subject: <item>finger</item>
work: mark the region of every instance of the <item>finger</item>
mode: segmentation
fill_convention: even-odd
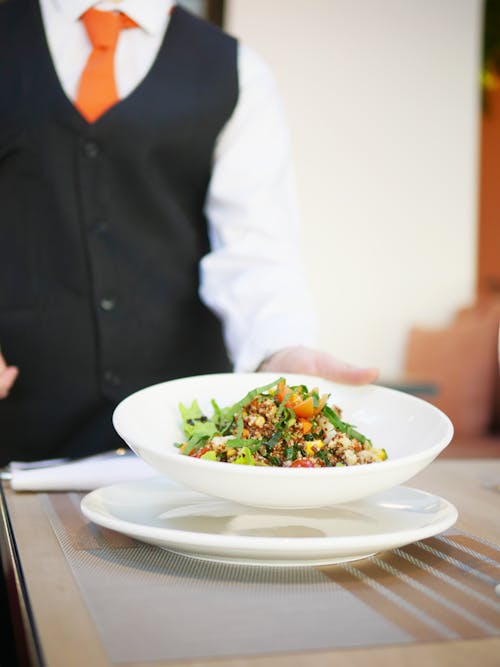
[[[8,394],[14,383],[19,373],[18,367],[10,366],[4,368],[4,370],[0,372],[0,398],[5,398]]]
[[[377,368],[368,368],[356,367],[346,364],[332,365],[329,370],[321,374],[322,376],[339,382],[357,385],[369,384],[373,382],[377,379],[379,372]]]
[[[291,347],[279,351],[273,355],[261,365],[261,370],[268,371],[274,371],[295,373],[318,376],[332,381],[357,385],[369,384],[377,378],[379,371],[375,368],[364,368],[340,361],[327,352],[301,347]]]
[[[315,375],[317,370],[317,352],[298,346],[280,349],[259,365],[259,370],[267,372],[301,373],[308,375]]]
[[[0,350],[0,375],[6,370],[7,366],[5,359]]]
[[[349,384],[358,385],[368,384],[374,381],[378,376],[378,369],[371,367],[360,367],[337,359],[327,352],[311,350],[304,350],[302,357],[302,363],[307,359],[309,369],[311,369],[313,374],[332,381]]]
[[[339,382],[358,385],[372,383],[378,376],[378,369],[370,367],[363,367],[355,366],[349,363],[341,361],[333,357],[327,353],[323,353],[319,361],[319,367],[320,374],[326,378]]]

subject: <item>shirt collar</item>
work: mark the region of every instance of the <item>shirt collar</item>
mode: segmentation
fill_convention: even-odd
[[[169,14],[175,4],[173,0],[119,0],[118,2],[111,0],[51,0],[59,12],[61,12],[69,21],[77,21],[86,10],[93,6],[99,9],[108,10],[121,10],[137,23],[142,29],[151,34],[156,34],[164,29]]]

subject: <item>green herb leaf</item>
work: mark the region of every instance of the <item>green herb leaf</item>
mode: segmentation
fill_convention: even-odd
[[[256,448],[261,447],[262,441],[258,439],[254,438],[255,439],[249,438],[236,438],[236,437],[226,441],[226,446],[228,447],[239,448],[256,446]]]
[[[204,453],[199,459],[210,460],[216,461],[217,459],[215,451],[211,450],[209,451]]]
[[[270,383],[252,390],[245,395],[246,396],[233,405],[227,408],[222,409],[221,412],[225,420],[231,419],[246,405],[258,395],[276,386],[285,379],[281,377],[276,380]]]
[[[347,423],[342,421],[335,411],[328,406],[324,406],[323,413],[334,427],[338,431],[347,435],[348,437],[357,439],[362,445],[366,442],[370,442],[365,436],[360,433],[351,425]]]
[[[279,441],[282,436],[282,432],[278,430],[271,436],[271,438],[267,441],[262,441],[262,443],[260,443],[265,445],[269,453],[274,447]]]
[[[189,455],[193,451],[198,451],[204,444],[208,440],[209,436],[207,435],[201,435],[193,434],[186,444],[186,447],[184,448],[182,453],[185,455]]]
[[[241,413],[240,412],[237,416],[237,421],[236,419],[237,426],[236,433],[235,435],[237,439],[241,438],[244,426],[243,417]]]
[[[216,422],[218,422],[220,418],[221,414],[221,409],[218,405],[214,398],[213,400],[212,398],[211,403],[211,404],[214,410],[214,415],[212,419]]]
[[[255,465],[255,461],[253,457],[252,453],[248,447],[242,447],[240,453],[239,457],[233,461],[233,463],[243,465]]]
[[[196,420],[203,416],[201,409],[197,401],[193,399],[193,401],[189,407],[184,406],[181,402],[179,405],[179,410],[182,418],[184,431],[188,438],[192,435],[196,426]]]

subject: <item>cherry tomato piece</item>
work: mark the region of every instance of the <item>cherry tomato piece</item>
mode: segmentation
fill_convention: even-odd
[[[299,418],[299,422],[301,426],[303,434],[307,434],[311,432],[312,428],[312,423],[308,420],[304,418]]]
[[[312,417],[314,414],[314,402],[312,397],[307,398],[307,399],[295,404],[288,406],[296,413],[297,417],[308,418]]]
[[[315,467],[313,462],[309,459],[296,459],[291,465],[291,467],[303,467],[310,468]]]
[[[196,458],[201,458],[202,455],[211,450],[210,449],[209,447],[204,447],[200,449],[201,450],[191,452],[190,455]]]
[[[292,390],[287,386],[285,382],[279,382],[277,388],[277,396],[278,400],[280,403],[284,400],[285,396],[290,395],[292,394]]]

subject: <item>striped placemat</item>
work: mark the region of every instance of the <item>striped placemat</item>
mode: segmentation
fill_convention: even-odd
[[[408,643],[424,641],[500,636],[500,599],[494,590],[500,581],[500,547],[456,530],[362,560],[324,567],[255,567],[193,559],[136,541],[126,536],[89,523],[79,511],[82,494],[70,493],[39,494],[39,498],[62,548],[111,662],[189,659]]]

